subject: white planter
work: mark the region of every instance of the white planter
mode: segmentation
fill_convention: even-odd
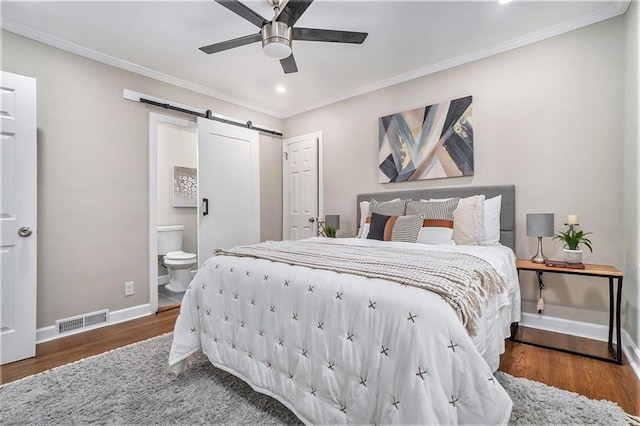
[[[582,263],[583,250],[574,250],[564,249],[564,258],[565,262],[570,263]]]

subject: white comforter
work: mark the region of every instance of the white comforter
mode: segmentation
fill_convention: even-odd
[[[490,367],[480,354],[452,308],[433,292],[387,281],[294,266],[259,259],[216,256],[207,260],[186,292],[175,328],[169,361],[174,371],[179,371],[189,355],[201,348],[214,365],[242,378],[256,390],[278,399],[306,423],[425,423],[454,424],[477,423],[490,424],[507,423],[513,403],[491,373],[497,365]],[[456,250],[474,254],[490,262],[515,291],[513,261],[507,251],[482,247],[439,247],[411,244],[418,250]],[[478,337],[498,331],[489,350],[496,352],[496,340],[501,342],[514,315],[509,309],[510,294],[498,295],[487,308],[492,325],[482,325]],[[406,244],[353,239],[340,239],[340,244]]]

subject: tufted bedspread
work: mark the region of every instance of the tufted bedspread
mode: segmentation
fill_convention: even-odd
[[[256,390],[278,399],[306,423],[498,424],[508,422],[513,403],[498,382],[454,311],[440,296],[427,290],[384,280],[245,257],[213,256],[203,265],[184,296],[180,314],[176,323],[169,361],[173,371],[179,372],[188,356],[201,348],[215,366],[230,372],[247,382]],[[407,243],[397,243],[340,239],[340,243],[367,246],[403,247]],[[415,244],[411,246],[429,256],[429,250],[462,250],[457,247],[446,248]],[[496,265],[499,273],[507,280],[506,265]]]

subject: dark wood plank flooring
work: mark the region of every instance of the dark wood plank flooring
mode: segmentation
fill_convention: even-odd
[[[505,353],[501,357],[500,370],[518,377],[524,377],[581,394],[593,399],[606,399],[617,403],[622,409],[631,414],[640,415],[640,382],[625,359],[625,365],[620,366],[565,353],[507,341]],[[37,345],[36,357],[0,367],[0,383],[5,383],[119,347],[172,331],[177,315],[178,309],[169,309],[154,315],[77,334]],[[551,345],[566,344],[591,352],[601,351],[602,342],[596,342],[564,335],[520,328],[530,336],[545,339],[546,343]]]
[[[507,340],[505,353],[501,355],[500,370],[517,377],[523,377],[587,396],[592,399],[605,399],[615,402],[625,411],[636,416],[640,415],[640,382],[623,354],[623,366],[521,343],[515,343]],[[518,336],[523,339],[601,356],[608,356],[607,343],[562,334],[521,327]]]

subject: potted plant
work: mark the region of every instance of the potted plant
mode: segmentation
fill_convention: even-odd
[[[337,229],[335,227],[331,226],[325,226],[324,229],[325,236],[331,238],[335,238]]]
[[[569,229],[565,232],[558,232],[553,238],[561,241],[565,243],[564,252],[564,260],[569,263],[582,263],[582,250],[578,248],[581,243],[588,248],[592,253],[592,242],[585,236],[593,233],[589,232],[585,232],[581,230],[576,230],[573,225],[569,225]]]

